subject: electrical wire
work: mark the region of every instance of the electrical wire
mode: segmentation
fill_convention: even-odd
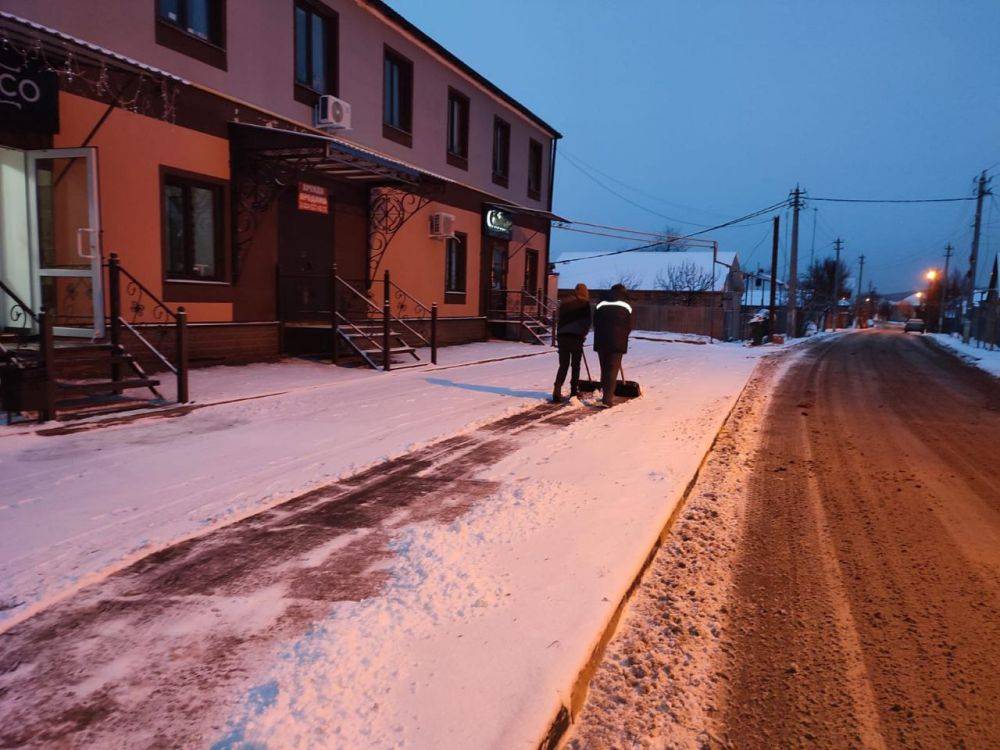
[[[678,241],[689,239],[709,232],[728,227],[756,217],[787,205],[789,201],[787,198],[777,203],[715,226],[711,227],[680,237],[674,238]],[[661,241],[624,249],[589,255],[584,258],[578,258],[553,261],[552,265],[571,263],[581,260],[612,256],[631,252],[635,252],[661,245]]]
[[[704,224],[682,220],[676,218],[662,213],[641,204],[635,201],[612,188],[593,175],[580,164],[576,163],[573,158],[563,154],[563,158],[572,166],[589,179],[608,192],[633,206],[665,220],[671,222],[699,227],[704,227]],[[557,154],[562,152],[557,151]]]
[[[936,203],[970,201],[976,200],[976,196],[969,196],[965,197],[940,198],[920,199],[865,199],[843,198],[821,197],[811,197],[807,200],[816,201],[850,203],[883,204],[905,204]]]
[[[557,153],[569,157],[590,170],[629,190],[658,202],[681,209],[716,215],[723,215],[718,212],[671,201],[653,194],[615,177],[590,163],[564,147],[560,147]]]

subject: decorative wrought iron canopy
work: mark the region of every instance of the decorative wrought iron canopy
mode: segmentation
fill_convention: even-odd
[[[305,178],[317,176],[371,188],[392,188],[389,199],[380,191],[373,191],[371,199],[369,235],[369,259],[375,269],[394,233],[411,214],[430,200],[421,194],[440,186],[440,179],[364,148],[322,135],[241,123],[230,123],[233,182],[236,202],[236,263],[237,269],[254,234],[259,217],[273,202],[284,189]],[[398,210],[383,210],[390,203]]]

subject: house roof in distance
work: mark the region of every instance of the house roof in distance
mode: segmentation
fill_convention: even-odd
[[[705,251],[666,252],[662,251],[636,251],[612,255],[604,255],[581,252],[564,252],[556,260],[555,270],[559,273],[559,288],[570,288],[582,282],[592,289],[607,289],[626,278],[630,287],[636,290],[645,291],[658,289],[657,278],[667,279],[671,268],[675,269],[688,264],[701,273],[709,275],[713,274],[713,253]],[[735,251],[724,252],[720,251],[716,255],[714,291],[722,291],[729,271],[728,266],[732,266],[738,257]]]

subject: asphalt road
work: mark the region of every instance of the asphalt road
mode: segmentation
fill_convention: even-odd
[[[1000,381],[959,361],[920,336],[873,330],[811,343],[774,386],[769,401],[753,392],[720,439],[689,501],[689,507],[651,568],[591,685],[591,696],[578,721],[571,747],[828,748],[1000,748]]]

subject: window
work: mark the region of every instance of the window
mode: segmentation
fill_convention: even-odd
[[[386,47],[384,60],[383,135],[407,146],[412,145],[412,114],[413,74],[412,63],[408,60],[390,49]]]
[[[467,262],[466,241],[465,235],[458,234],[453,238],[449,238],[446,242],[445,265],[445,302],[464,302],[464,297],[466,290],[466,266]],[[461,299],[457,299],[454,295],[461,295]]]
[[[225,0],[156,0],[156,39],[157,43],[223,70],[227,69],[225,46]]]
[[[336,74],[337,20],[335,15],[303,2],[297,2],[294,7],[295,67],[296,98],[303,103],[315,104],[317,94],[335,94],[337,89]],[[297,87],[302,87],[308,91],[302,91]]]
[[[533,295],[537,293],[538,289],[538,252],[535,250],[525,250],[525,271],[524,290]]]
[[[494,183],[507,187],[508,183],[510,138],[510,124],[498,117],[494,117],[493,141],[492,174]]]
[[[539,200],[541,195],[542,171],[542,145],[533,139],[529,139],[528,170],[528,184],[527,188],[528,196],[533,199]]]
[[[447,155],[449,164],[467,170],[468,148],[469,112],[469,98],[454,89],[449,89],[448,98],[448,114]]]
[[[222,187],[218,184],[170,174],[164,177],[163,190],[163,213],[167,278],[177,279],[221,280],[224,274],[223,251],[223,202]]]

